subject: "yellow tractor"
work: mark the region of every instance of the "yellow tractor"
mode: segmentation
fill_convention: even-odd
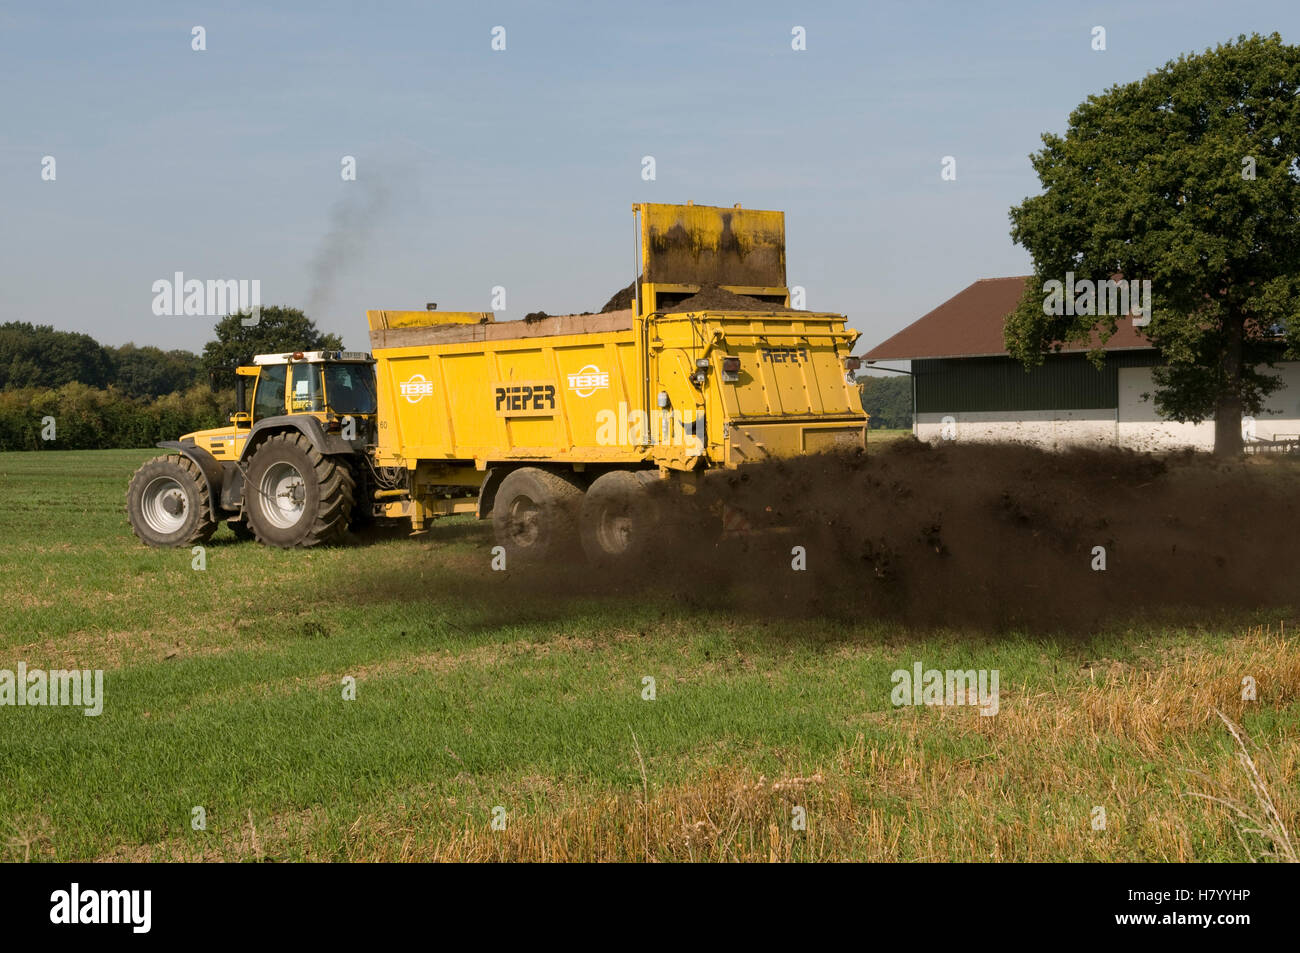
[[[207,541],[223,520],[239,535],[278,547],[310,546],[335,540],[370,509],[354,512],[356,499],[370,500],[372,479],[367,448],[375,444],[376,388],[374,362],[369,354],[358,352],[300,351],[256,356],[253,365],[237,368],[236,410],[228,427],[192,433],[157,445],[171,452],[146,462],[134,473],[127,490],[127,513],[134,532],[144,542],[154,546],[188,546]]]

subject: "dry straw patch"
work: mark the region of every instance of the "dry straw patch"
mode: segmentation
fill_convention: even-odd
[[[256,841],[241,828],[216,837],[221,846],[200,852],[209,859],[255,859],[261,856],[404,861],[641,861],[990,860],[1197,861],[1212,857],[1293,859],[1300,820],[1300,732],[1286,728],[1251,741],[1238,726],[1244,712],[1291,710],[1300,696],[1300,651],[1280,633],[1259,627],[1214,650],[1197,651],[1157,668],[1112,666],[1104,679],[1085,669],[1050,692],[1004,689],[999,716],[985,719],[972,709],[907,709],[889,713],[821,764],[794,766],[773,779],[738,764],[722,765],[679,781],[663,782],[645,767],[660,759],[630,732],[624,743],[635,787],[616,789],[530,777],[505,782],[463,775],[439,784],[384,798],[345,820],[310,811],[271,819],[258,827]],[[185,856],[182,839],[126,852],[132,859]],[[1241,677],[1250,674],[1259,682],[1257,702],[1241,701]],[[507,829],[493,832],[489,816],[497,803],[509,808]],[[1089,814],[1095,805],[1106,808],[1106,829],[1092,830]],[[794,807],[806,810],[807,830],[791,828]]]
[[[116,631],[88,630],[16,646],[8,651],[11,656],[24,659],[30,667],[118,670],[134,664],[167,660],[180,657],[206,657],[235,651],[237,636],[228,633],[215,637],[212,631],[195,628],[193,620],[160,619],[155,622],[156,628]],[[238,649],[247,650],[250,645],[240,644]]]

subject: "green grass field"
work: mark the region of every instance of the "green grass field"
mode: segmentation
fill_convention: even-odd
[[[127,477],[152,451],[0,453],[0,667],[104,669],[105,702],[98,718],[73,708],[0,707],[0,859],[428,860],[438,859],[1244,860],[1285,849],[1300,820],[1300,659],[1288,617],[1274,613],[1173,630],[1117,624],[1089,639],[953,631],[923,634],[872,621],[768,620],[683,609],[675,595],[627,597],[519,596],[520,576],[490,571],[488,527],[460,518],[413,539],[398,531],[319,551],[277,551],[238,541],[224,527],[208,545],[200,572],[189,550],[148,550],[131,535],[122,507]],[[893,707],[891,673],[922,661],[927,668],[998,669],[1001,711],[987,718],[971,707]],[[1276,813],[1263,819],[1272,836],[1240,832],[1254,825],[1195,792],[1238,801],[1248,813],[1265,812],[1217,708],[1239,725]],[[1242,701],[1242,677],[1257,680],[1258,701]],[[644,677],[655,678],[656,699],[643,700]],[[356,678],[356,700],[344,700],[345,678]],[[207,829],[194,830],[195,808],[203,808]]]

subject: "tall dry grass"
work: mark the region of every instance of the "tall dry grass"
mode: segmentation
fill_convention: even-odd
[[[264,819],[197,849],[184,840],[119,851],[110,858],[315,859],[402,861],[1101,861],[1296,860],[1292,832],[1300,821],[1300,725],[1287,719],[1300,695],[1300,651],[1283,632],[1258,626],[1214,651],[1187,648],[1129,664],[1104,660],[1087,664],[1052,687],[1003,686],[1000,714],[986,719],[970,708],[905,709],[873,716],[873,724],[821,764],[793,765],[778,777],[766,777],[738,763],[719,764],[683,781],[660,781],[647,766],[654,759],[630,730],[625,753],[638,781],[632,789],[607,789],[548,778],[480,779],[465,775],[457,797],[433,797],[428,791],[408,790],[354,818],[331,818],[323,809]],[[513,805],[505,830],[493,830],[488,819],[496,804]],[[1258,701],[1242,700],[1241,680],[1251,674],[1258,682]],[[1249,740],[1239,724],[1253,717],[1266,737]],[[806,813],[806,830],[792,826],[796,807]],[[1097,807],[1105,809],[1105,829],[1092,828]],[[1205,790],[1188,790],[1189,775]]]

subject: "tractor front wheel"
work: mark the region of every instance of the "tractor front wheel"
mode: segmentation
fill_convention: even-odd
[[[158,547],[186,547],[207,542],[216,530],[217,522],[212,518],[208,485],[199,466],[183,454],[170,454],[151,459],[140,467],[130,480],[126,495],[127,515],[134,534],[147,545]]]

